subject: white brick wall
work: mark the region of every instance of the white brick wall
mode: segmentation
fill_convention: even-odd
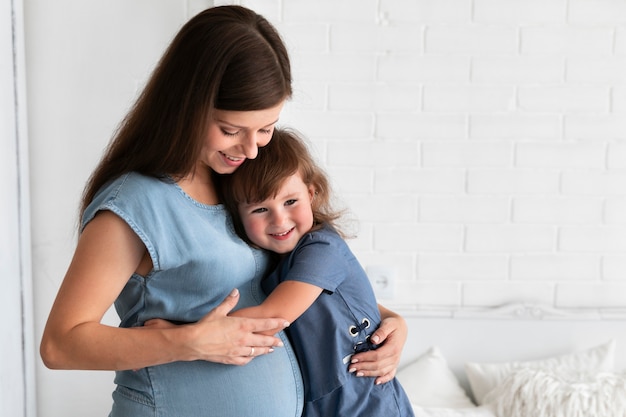
[[[509,301],[539,301],[559,307],[626,308],[626,26],[626,3],[620,0],[345,0],[339,1],[267,0],[239,2],[257,9],[279,10],[271,17],[283,33],[293,56],[295,94],[281,121],[297,128],[312,140],[333,179],[341,201],[347,204],[360,222],[360,234],[351,244],[364,265],[394,265],[398,273],[395,294],[386,304],[415,308],[456,308],[497,305]]]

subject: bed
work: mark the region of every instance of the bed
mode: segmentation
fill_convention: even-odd
[[[409,335],[403,354],[398,376],[412,402],[417,417],[626,417],[626,311],[560,310],[545,306],[529,304],[509,304],[495,308],[449,312],[401,311],[409,326]]]

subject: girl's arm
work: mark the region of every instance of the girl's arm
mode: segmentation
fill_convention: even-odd
[[[390,310],[379,304],[379,309],[381,314],[382,320],[381,324],[371,337],[374,343],[382,344],[378,349],[365,352],[354,355],[349,370],[359,376],[377,377],[376,384],[380,384],[390,381],[395,375],[400,362],[402,351],[407,338],[408,332],[406,321],[398,314]]]
[[[230,313],[231,316],[260,318],[263,317],[281,317],[286,319],[289,323],[293,322],[309,308],[322,292],[322,288],[316,286],[312,284],[296,281],[283,281],[278,285],[260,305],[241,309]],[[267,335],[272,335],[283,329],[278,328],[263,333]]]
[[[51,311],[41,340],[40,353],[44,362],[49,368],[115,370],[134,369],[176,361],[202,360],[241,365],[249,362],[250,347],[254,346],[258,354],[268,353],[272,346],[280,346],[280,339],[258,334],[269,329],[284,327],[285,319],[248,319],[227,317],[228,313],[238,302],[238,293],[234,292],[219,306],[196,323],[168,328],[118,328],[101,324],[102,318],[124,287],[132,273],[145,266],[146,250],[140,239],[124,221],[111,212],[103,211],[98,214],[85,228],[79,239],[75,253]]]

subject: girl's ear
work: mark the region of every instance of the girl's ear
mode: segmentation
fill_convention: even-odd
[[[309,195],[311,203],[314,200],[317,193],[314,186],[313,185],[309,185],[308,190]]]

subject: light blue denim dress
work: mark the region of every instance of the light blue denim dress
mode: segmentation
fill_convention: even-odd
[[[155,318],[194,323],[219,304],[236,287],[242,293],[237,308],[258,304],[265,298],[259,283],[269,267],[268,257],[263,252],[252,249],[236,236],[228,213],[222,205],[208,206],[193,200],[174,182],[131,173],[123,176],[103,187],[86,210],[83,219],[83,227],[101,210],[111,211],[127,222],[144,243],[152,260],[154,270],[146,277],[133,274],[114,304],[123,327],[142,326],[145,321]],[[299,417],[302,411],[303,397],[302,381],[296,358],[286,337],[281,333],[285,348],[276,348],[273,353],[256,358],[244,366],[226,365],[202,361],[178,362],[141,369],[116,372],[111,417],[229,417]]]

